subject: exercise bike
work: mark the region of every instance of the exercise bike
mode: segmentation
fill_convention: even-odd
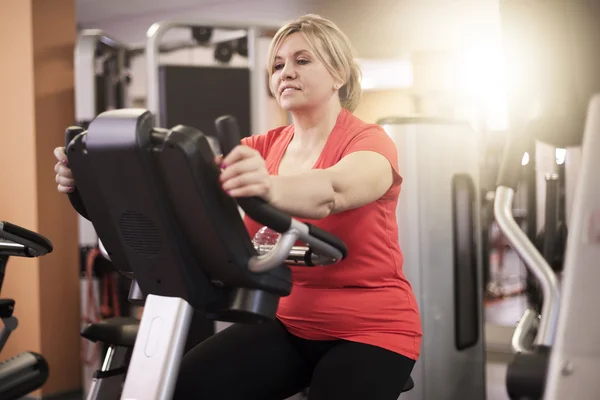
[[[140,321],[133,317],[111,317],[96,323],[92,323],[85,326],[81,333],[82,337],[93,342],[101,344],[107,349],[100,368],[94,372],[91,385],[86,400],[115,399],[120,397],[139,327]],[[293,246],[285,262],[286,265],[295,266],[322,266],[340,261],[316,253],[307,246]],[[128,299],[130,303],[143,306],[144,297],[137,283],[133,278]],[[274,249],[274,244],[261,244],[254,246],[259,254],[266,254]],[[110,258],[100,240],[99,247],[104,258],[110,261]]]
[[[39,388],[46,382],[49,374],[49,365],[43,356],[31,351],[21,353],[0,363],[0,400],[14,400],[19,399]],[[0,292],[6,271],[7,264],[10,257],[38,257],[43,256],[53,251],[52,243],[44,236],[8,222],[0,222]],[[16,300],[10,299],[0,299],[0,319],[4,323],[0,335],[0,353],[11,334],[18,327],[18,320],[13,315]]]
[[[290,264],[302,263],[308,268],[325,268],[347,257],[346,245],[338,238],[312,224],[299,221],[256,198],[233,199],[222,191],[219,182],[219,169],[214,162],[215,155],[207,137],[196,129],[179,125],[169,130],[155,127],[153,115],[146,110],[126,109],[104,112],[92,121],[87,131],[77,127],[66,129],[67,158],[78,186],[68,195],[75,210],[92,223],[101,241],[101,251],[119,271],[133,278],[129,301],[144,303],[144,311],[141,321],[107,320],[85,329],[82,336],[105,343],[110,347],[102,369],[98,372],[88,399],[171,399],[193,311],[198,310],[211,320],[235,323],[257,323],[274,319],[280,297],[289,295],[292,287]],[[280,234],[277,244],[257,250],[246,230],[238,206],[254,220]],[[239,143],[237,124],[231,116],[216,120],[220,146],[225,155]],[[405,390],[413,387],[410,380]]]

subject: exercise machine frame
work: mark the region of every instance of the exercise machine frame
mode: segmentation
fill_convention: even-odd
[[[83,216],[92,221],[115,268],[133,273],[141,291],[145,296],[145,307],[129,363],[121,399],[168,399],[172,395],[193,308],[200,309],[212,319],[234,322],[257,322],[274,317],[279,297],[288,295],[291,288],[291,275],[285,261],[297,240],[303,241],[314,252],[328,256],[331,264],[346,257],[345,245],[336,238],[312,225],[295,220],[258,199],[232,199],[224,194],[218,183],[218,166],[214,165],[214,153],[205,136],[193,128],[178,126],[170,130],[155,127],[152,114],[145,110],[128,109],[105,112],[92,121],[87,131],[80,128],[70,128],[67,132],[69,164],[78,183],[77,190],[69,195],[74,208]],[[258,255],[249,240],[237,208],[238,203],[251,217],[281,234],[279,240],[269,253]],[[217,130],[221,132],[220,145],[226,155],[239,141],[237,127],[232,117],[217,120]],[[109,171],[102,172],[108,156],[114,168],[127,164],[127,174],[118,179]],[[222,209],[218,212],[198,208],[201,204]],[[194,209],[193,217],[185,211]]]
[[[267,86],[267,78],[265,69],[261,67],[261,62],[258,57],[259,39],[263,34],[279,30],[282,24],[271,24],[228,22],[222,22],[194,19],[189,21],[183,20],[161,21],[153,24],[147,31],[146,51],[147,97],[146,108],[154,114],[157,126],[163,126],[160,116],[160,105],[159,58],[161,41],[168,31],[177,28],[211,27],[215,28],[247,31],[248,55],[250,74],[250,105],[251,109],[250,118],[252,134],[266,130],[260,125],[261,115],[265,109],[261,94]]]

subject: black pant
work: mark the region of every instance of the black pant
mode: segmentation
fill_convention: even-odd
[[[289,333],[278,320],[257,325],[236,324],[207,339],[188,352],[183,358],[174,399],[247,400],[283,400],[309,387],[309,400],[367,400],[396,400],[409,377],[415,361],[396,353],[374,346],[342,340],[328,341],[312,341],[299,338]]]

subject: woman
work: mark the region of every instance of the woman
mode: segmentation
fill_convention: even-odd
[[[321,268],[293,267],[293,287],[291,295],[281,299],[275,322],[258,325],[234,325],[206,340],[187,353],[182,361],[175,398],[282,400],[310,386],[310,400],[358,399],[396,400],[407,381],[420,351],[421,331],[418,309],[412,290],[402,271],[402,255],[398,241],[398,228],[395,215],[401,185],[395,145],[379,126],[362,122],[352,114],[360,97],[360,73],[347,38],[333,23],[316,15],[307,15],[282,27],[274,38],[269,51],[270,88],[281,107],[292,114],[294,124],[247,138],[224,158],[220,157],[222,188],[233,197],[259,196],[274,206],[335,234],[347,244],[350,256],[341,263]],[[56,167],[59,192],[69,192],[74,184],[69,170],[59,161]],[[262,227],[247,217],[245,221],[251,237]],[[58,160],[64,160],[64,149],[57,148]]]

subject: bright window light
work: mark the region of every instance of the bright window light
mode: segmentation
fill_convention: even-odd
[[[564,164],[566,157],[566,149],[561,148],[557,148],[555,152],[556,162],[559,166],[560,165]]]
[[[413,83],[413,73],[411,60],[407,59],[383,59],[379,60],[369,59],[358,59],[357,61],[361,69],[362,75],[361,86],[363,90],[379,90],[406,89],[411,87]]]

